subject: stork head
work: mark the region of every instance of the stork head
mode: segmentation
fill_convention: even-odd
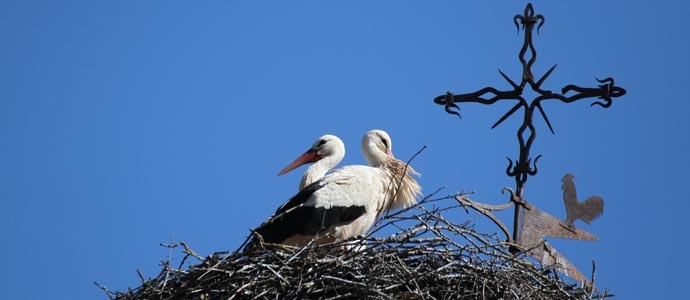
[[[336,164],[342,160],[345,154],[345,146],[341,139],[333,135],[328,134],[318,138],[311,147],[311,148],[278,173],[279,176],[287,173],[305,164],[316,162],[327,157],[333,160]]]
[[[370,166],[380,166],[387,160],[394,157],[392,150],[392,141],[388,134],[384,131],[375,129],[367,132],[362,139],[361,145],[365,158]]]

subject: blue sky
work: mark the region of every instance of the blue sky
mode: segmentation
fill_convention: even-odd
[[[275,174],[308,148],[317,137],[327,133],[339,135],[349,149],[342,164],[365,164],[358,145],[363,132],[378,127],[392,135],[395,155],[406,160],[424,145],[428,147],[412,164],[423,176],[418,180],[427,194],[446,185],[444,193],[475,190],[474,201],[501,205],[508,200],[499,190],[515,183],[505,175],[506,156],[517,157],[516,131],[521,119],[517,114],[493,130],[489,128],[513,103],[463,105],[463,120],[447,114],[431,100],[447,91],[466,93],[488,86],[510,89],[497,72],[498,67],[516,81],[522,73],[516,56],[522,43],[511,18],[524,10],[526,1],[343,2],[299,1],[290,3],[261,1],[1,1],[0,6],[0,186],[0,233],[4,240],[0,253],[6,262],[0,286],[8,299],[108,299],[92,282],[96,281],[116,291],[138,286],[137,268],[147,277],[156,276],[170,252],[158,243],[185,241],[201,255],[236,248],[253,228],[296,191],[303,168],[281,177]],[[606,201],[604,215],[589,226],[579,221],[575,225],[601,238],[599,242],[548,240],[587,275],[593,259],[597,264],[597,286],[609,289],[621,299],[680,298],[688,264],[678,247],[690,242],[682,224],[689,207],[684,195],[690,154],[687,88],[689,61],[687,2],[578,1],[574,2],[533,1],[536,11],[546,16],[546,22],[535,42],[539,56],[533,69],[538,77],[554,64],[559,65],[543,86],[556,91],[567,84],[595,86],[594,78],[612,77],[629,92],[610,108],[590,107],[588,100],[570,104],[551,102],[543,105],[557,134],[551,135],[540,117],[535,120],[538,133],[532,155],[542,154],[538,176],[529,179],[525,191],[526,200],[557,217],[565,218],[559,180],[566,173],[573,173],[580,198],[598,193]],[[474,218],[488,232],[499,231],[484,219],[464,212],[453,216],[459,222]],[[500,216],[510,225],[511,211]],[[181,254],[175,251],[171,259],[179,262]]]

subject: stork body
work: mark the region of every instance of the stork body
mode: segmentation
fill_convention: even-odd
[[[405,207],[416,203],[416,198],[421,192],[421,188],[409,174],[416,174],[409,166],[393,157],[390,137],[382,130],[373,130],[366,133],[362,140],[362,149],[365,157],[370,166],[357,165],[347,166],[334,170],[320,179],[308,185],[280,207],[272,217],[257,228],[255,232],[260,235],[264,242],[277,243],[301,247],[314,240],[315,245],[339,241],[364,234],[374,223],[377,217],[387,210]]]

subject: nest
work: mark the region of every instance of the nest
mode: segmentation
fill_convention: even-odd
[[[334,244],[296,248],[267,244],[246,251],[218,252],[204,258],[196,253],[185,243],[163,246],[181,249],[185,256],[176,268],[170,261],[162,263],[163,269],[157,277],[147,280],[139,273],[142,281],[141,286],[125,291],[111,291],[99,285],[111,299],[369,299],[599,299],[613,296],[586,288],[560,277],[553,268],[541,265],[519,253],[511,253],[510,246],[493,235],[478,233],[469,222],[455,223],[442,216],[450,210],[463,208],[454,195],[436,199],[425,198],[417,205],[381,218],[368,237]],[[392,230],[394,234],[381,238],[373,237],[379,233]],[[199,261],[184,268],[185,262]]]

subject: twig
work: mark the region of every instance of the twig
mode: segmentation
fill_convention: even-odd
[[[106,286],[102,285],[97,282],[94,282],[95,285],[105,292],[108,297],[112,300],[116,298],[113,297],[114,293],[109,290]]]

